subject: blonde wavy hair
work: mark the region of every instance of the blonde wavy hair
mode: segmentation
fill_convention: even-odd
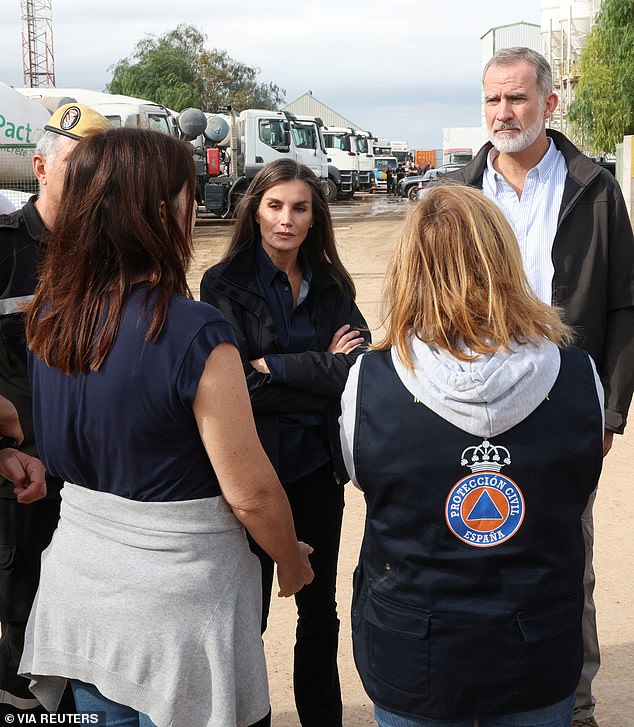
[[[407,368],[414,369],[408,341],[412,335],[449,352],[458,359],[468,361],[501,348],[510,349],[513,343],[521,344],[545,337],[560,346],[568,345],[573,339],[572,329],[563,322],[561,310],[542,303],[531,290],[525,274],[518,244],[512,229],[496,205],[479,190],[456,184],[446,183],[427,189],[422,200],[413,205],[407,216],[402,233],[387,270],[384,291],[383,317],[387,335],[373,348],[382,350],[394,346]]]

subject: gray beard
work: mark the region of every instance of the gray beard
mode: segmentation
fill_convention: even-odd
[[[526,129],[519,131],[513,136],[506,135],[500,136],[491,129],[487,130],[489,140],[500,153],[517,153],[523,151],[532,145],[538,138],[544,126],[544,123],[540,113],[534,124]],[[502,124],[500,129],[511,128],[516,128],[511,125]]]

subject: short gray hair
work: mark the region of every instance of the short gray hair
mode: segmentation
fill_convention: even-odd
[[[549,94],[553,92],[552,70],[550,65],[543,55],[527,47],[514,47],[501,50],[495,53],[485,66],[483,71],[482,78],[483,83],[486,74],[490,67],[495,66],[510,66],[520,62],[525,62],[532,66],[535,71],[538,86],[544,95]]]
[[[37,142],[36,147],[35,154],[50,162],[53,160],[60,148],[62,140],[66,137],[56,132],[48,130],[44,130]]]

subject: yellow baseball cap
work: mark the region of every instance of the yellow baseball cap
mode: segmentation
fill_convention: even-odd
[[[44,128],[49,131],[55,132],[77,140],[98,132],[113,129],[112,125],[106,118],[90,107],[79,103],[68,103],[63,105],[55,111]]]

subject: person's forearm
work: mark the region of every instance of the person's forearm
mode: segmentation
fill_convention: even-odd
[[[0,436],[15,439],[18,444],[22,442],[24,437],[19,420],[18,413],[13,403],[4,396],[0,396]]]
[[[279,589],[279,596],[288,596],[292,595],[312,580],[312,573],[307,556],[312,550],[306,545],[297,541],[292,515],[287,497],[281,487],[274,487],[261,498],[257,498],[245,506],[231,506],[235,515],[248,531],[251,536],[277,564]]]
[[[268,554],[275,561],[279,563],[286,562],[296,556],[296,547],[297,540],[290,508],[287,497],[281,487],[268,492],[266,496],[244,506],[231,505],[233,512],[254,539]]]

